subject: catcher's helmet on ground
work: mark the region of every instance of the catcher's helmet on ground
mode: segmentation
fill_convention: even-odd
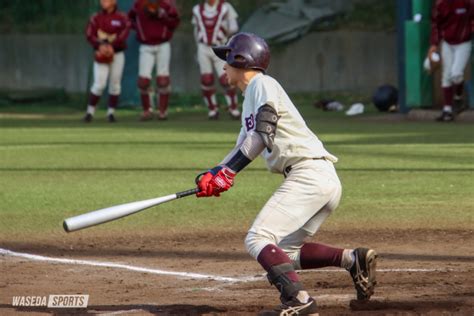
[[[225,61],[230,65],[236,68],[251,69],[257,69],[265,72],[270,62],[270,51],[268,46],[264,39],[254,34],[242,32],[236,34],[229,39],[227,45],[214,47],[213,48],[214,53],[221,59]]]

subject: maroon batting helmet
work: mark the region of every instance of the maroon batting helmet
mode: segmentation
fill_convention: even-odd
[[[213,47],[214,53],[221,59],[225,61],[230,65],[237,68],[250,69],[257,69],[265,72],[268,67],[270,60],[270,51],[268,46],[264,39],[254,34],[242,32],[236,34],[230,38],[227,44],[228,45]]]

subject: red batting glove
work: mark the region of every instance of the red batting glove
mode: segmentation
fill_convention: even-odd
[[[228,190],[233,186],[234,178],[236,173],[231,170],[224,167],[219,169],[215,168],[209,172],[204,175],[199,182],[198,185],[200,192],[197,193],[197,197],[201,197],[220,196],[220,193],[224,192]],[[214,172],[217,171],[217,173]]]

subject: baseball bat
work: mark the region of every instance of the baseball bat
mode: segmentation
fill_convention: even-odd
[[[160,204],[184,197],[196,194],[200,190],[196,188],[156,198],[123,204],[101,209],[65,219],[63,223],[63,227],[66,232],[71,232],[86,228],[118,219],[144,210]]]

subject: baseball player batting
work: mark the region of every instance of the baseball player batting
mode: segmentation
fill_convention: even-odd
[[[342,267],[347,269],[354,283],[358,300],[367,300],[374,292],[376,259],[377,255],[374,250],[365,248],[349,249],[341,249],[317,243],[304,242],[305,238],[313,236],[324,221],[338,205],[341,197],[341,184],[333,164],[337,162],[337,158],[326,150],[320,140],[307,126],[304,120],[280,84],[273,78],[266,74],[270,59],[270,52],[267,43],[261,38],[251,33],[238,33],[231,38],[227,45],[212,48],[216,56],[226,62],[224,68],[229,84],[238,87],[244,94],[242,125],[235,147],[218,166],[211,169],[200,178],[198,197],[218,196],[232,187],[236,176],[259,155],[263,156],[270,171],[283,174],[285,178],[282,184],[267,202],[256,218],[245,239],[246,248],[250,255],[257,260],[266,271],[269,280],[279,291],[282,304],[276,312],[279,315],[310,315],[317,312],[316,302],[304,289],[295,270],[320,268],[330,266]]]
[[[90,92],[86,115],[83,120],[88,123],[92,121],[98,103],[108,81],[109,91],[109,98],[107,115],[108,121],[112,123],[116,121],[115,114],[121,91],[121,82],[125,60],[124,51],[126,48],[126,42],[130,28],[130,22],[125,14],[117,10],[116,0],[100,0],[101,11],[95,14],[91,17],[87,26],[86,33],[87,39],[95,51],[95,59],[93,69],[93,75],[94,79]]]
[[[201,77],[201,86],[203,98],[209,110],[208,115],[208,119],[218,119],[219,115],[218,105],[215,97],[216,92],[214,84],[214,68],[218,76],[219,82],[225,91],[225,96],[230,116],[235,119],[240,119],[240,112],[238,109],[238,101],[235,87],[230,85],[223,70],[224,62],[214,54],[211,47],[217,45],[222,45],[227,42],[230,35],[235,34],[238,30],[237,13],[231,4],[222,0],[207,0],[202,3],[195,5],[192,10],[193,14],[192,21],[197,48],[197,60],[199,65]]]

